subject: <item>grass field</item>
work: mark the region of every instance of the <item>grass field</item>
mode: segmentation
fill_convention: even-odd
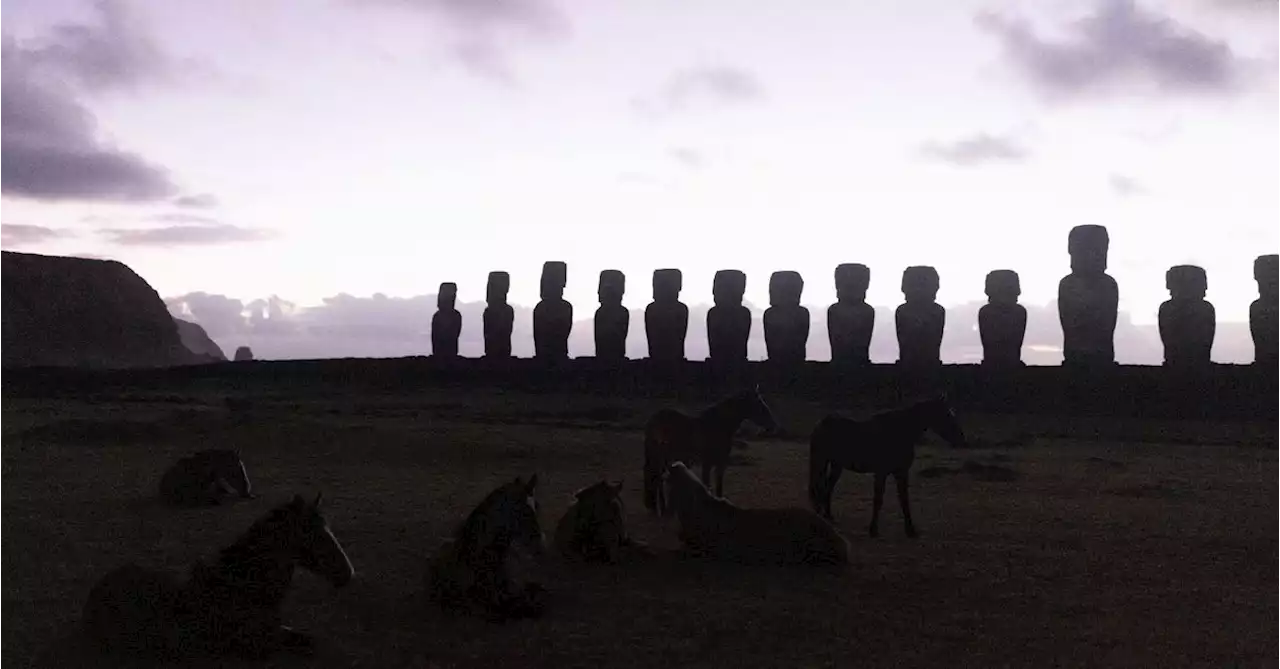
[[[178,571],[232,541],[258,516],[295,493],[325,492],[328,519],[356,567],[357,579],[342,591],[302,572],[285,606],[289,623],[320,636],[322,649],[311,661],[278,657],[273,666],[446,667],[642,667],[665,666],[807,667],[1273,666],[1277,654],[1277,446],[1275,426],[1136,424],[962,415],[976,449],[954,452],[930,436],[921,448],[911,493],[920,539],[905,539],[895,498],[888,496],[879,540],[867,537],[871,489],[870,478],[847,474],[836,491],[836,520],[853,545],[854,564],[846,570],[746,568],[679,559],[674,526],[649,518],[640,502],[641,424],[658,402],[613,403],[597,398],[448,393],[350,398],[336,390],[304,396],[260,391],[247,415],[231,415],[214,394],[127,395],[71,401],[6,399],[3,409],[3,665],[96,666],[78,645],[74,627],[89,586],[105,571],[127,560]],[[625,478],[632,532],[661,550],[651,561],[618,566],[571,567],[552,559],[542,567],[554,598],[545,619],[504,625],[444,617],[420,599],[424,560],[453,524],[498,482],[534,472],[540,474],[543,527],[550,533],[574,490],[599,480]],[[742,506],[803,505],[808,431],[821,407],[774,399],[774,411],[796,437],[752,442],[726,476],[726,495]],[[184,511],[161,508],[153,500],[156,481],[168,462],[195,449],[216,446],[240,447],[260,499],[220,509]]]

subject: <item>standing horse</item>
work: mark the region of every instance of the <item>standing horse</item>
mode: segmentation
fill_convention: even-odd
[[[351,563],[319,511],[320,495],[310,504],[298,496],[257,520],[235,543],[221,551],[215,564],[196,563],[186,584],[167,573],[132,564],[116,568],[102,577],[89,592],[82,619],[90,638],[108,653],[167,656],[232,655],[261,658],[283,648],[306,653],[314,646],[310,636],[281,625],[281,606],[298,565],[325,578],[335,587],[343,587],[355,576]]]
[[[715,469],[715,492],[722,496],[724,475],[734,443],[733,435],[745,419],[771,432],[778,429],[777,421],[756,388],[735,394],[711,406],[694,416],[672,409],[661,409],[650,418],[645,429],[644,462],[644,501],[646,508],[663,516],[667,515],[665,495],[661,481],[664,470],[674,461],[701,463],[701,481],[709,487],[711,470]]]
[[[831,501],[834,489],[844,470],[874,474],[874,502],[869,534],[873,537],[878,536],[878,515],[882,506],[886,477],[893,475],[908,537],[917,537],[910,510],[908,487],[908,473],[914,461],[916,443],[925,431],[931,429],[954,447],[962,448],[966,445],[965,436],[945,396],[939,396],[859,420],[831,414],[823,418],[812,433],[810,441],[809,496],[812,508],[827,519],[832,519]]]

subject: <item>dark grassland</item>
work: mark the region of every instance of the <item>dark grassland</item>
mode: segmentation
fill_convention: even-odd
[[[292,495],[324,491],[328,518],[356,567],[357,579],[343,591],[301,572],[286,605],[287,622],[319,636],[323,650],[312,660],[278,657],[270,665],[391,667],[942,666],[1273,666],[1277,653],[1277,437],[1274,425],[1205,424],[961,415],[977,449],[956,452],[927,436],[917,462],[911,495],[921,539],[906,539],[890,484],[879,540],[868,539],[871,479],[847,473],[836,491],[836,520],[853,545],[854,563],[848,570],[739,568],[678,558],[674,526],[648,518],[640,501],[641,426],[660,401],[446,391],[350,397],[339,389],[239,391],[250,409],[234,415],[224,407],[225,390],[193,387],[182,393],[136,392],[58,400],[6,397],[3,408],[3,641],[5,666],[109,666],[86,657],[74,630],[86,593],[99,574],[129,560],[178,571],[234,540],[255,518]],[[505,479],[534,472],[540,474],[543,525],[549,535],[574,490],[603,478],[624,478],[633,533],[662,549],[654,560],[614,567],[570,567],[552,558],[542,569],[554,598],[545,619],[504,625],[445,617],[421,601],[424,558],[486,492]],[[754,439],[726,476],[726,495],[742,506],[805,505],[806,438],[822,407],[771,397],[773,408],[792,436],[769,440]],[[153,500],[158,475],[171,460],[201,447],[241,448],[259,499],[220,509],[184,511],[161,508]]]

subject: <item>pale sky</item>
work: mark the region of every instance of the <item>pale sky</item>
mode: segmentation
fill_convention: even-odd
[[[1277,0],[811,0],[805,1],[679,0],[154,0],[7,0],[3,6],[3,247],[13,250],[116,258],[127,263],[167,299],[198,291],[247,303],[275,295],[303,309],[338,295],[412,297],[433,294],[441,281],[457,281],[460,301],[482,301],[489,270],[512,272],[511,303],[533,306],[543,260],[566,260],[576,319],[591,317],[600,269],[619,268],[628,275],[627,307],[648,304],[652,269],[681,267],[687,304],[710,303],[712,274],[723,267],[748,273],[747,300],[765,306],[769,273],[790,268],[805,275],[804,303],[817,315],[836,297],[831,273],[841,261],[871,266],[870,303],[889,308],[901,303],[900,274],[907,265],[932,264],[941,274],[941,304],[983,302],[983,276],[994,268],[1020,272],[1024,305],[1044,307],[1068,268],[1067,231],[1078,223],[1105,223],[1111,232],[1110,272],[1120,285],[1121,307],[1137,325],[1154,323],[1169,265],[1203,265],[1220,322],[1243,322],[1256,293],[1252,259],[1280,247]]]

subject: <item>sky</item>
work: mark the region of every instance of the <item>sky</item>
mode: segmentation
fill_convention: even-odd
[[[263,357],[424,354],[438,283],[457,281],[460,303],[482,302],[489,270],[512,273],[511,303],[532,308],[543,261],[565,260],[576,324],[571,353],[588,354],[599,270],[617,268],[628,274],[627,306],[638,311],[651,300],[650,272],[666,266],[684,270],[683,301],[691,305],[690,358],[705,350],[701,316],[717,268],[748,273],[747,301],[758,307],[751,356],[763,357],[758,310],[767,306],[769,273],[795,269],[806,278],[803,301],[813,313],[809,358],[826,357],[824,311],[834,299],[833,267],[845,261],[871,266],[869,302],[881,309],[872,359],[896,359],[891,324],[905,266],[934,265],[942,276],[938,301],[949,309],[944,361],[967,361],[985,275],[990,269],[1016,269],[1031,318],[1027,359],[1050,365],[1062,358],[1053,302],[1058,280],[1068,271],[1067,232],[1078,223],[1104,223],[1111,233],[1109,272],[1121,286],[1117,354],[1122,362],[1159,362],[1160,344],[1152,329],[1170,265],[1203,265],[1220,324],[1215,361],[1249,362],[1248,305],[1257,295],[1252,259],[1280,248],[1278,81],[1280,32],[1276,0],[815,0],[804,3],[652,0],[220,0],[6,0],[2,9],[3,247],[7,250],[120,259],[145,278],[179,316],[201,323],[225,350],[247,342]],[[464,305],[464,355],[478,341],[479,319]],[[633,316],[632,355],[644,355],[641,322]]]

